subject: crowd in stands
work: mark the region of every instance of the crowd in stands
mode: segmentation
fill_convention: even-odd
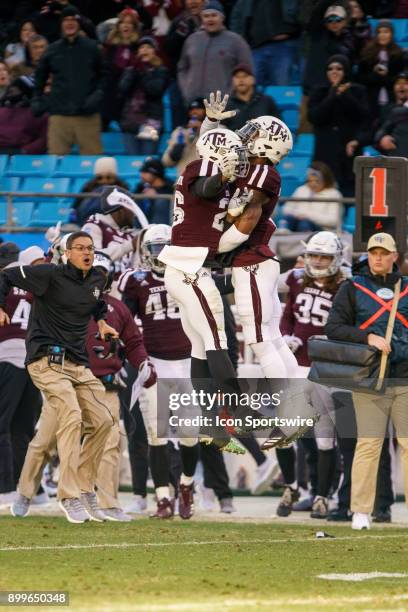
[[[309,161],[327,165],[335,182],[323,180],[323,191],[346,197],[354,196],[353,158],[371,146],[384,155],[408,156],[407,123],[408,2],[404,0],[116,0],[105,1],[77,0],[74,5],[65,0],[26,0],[0,4],[0,154],[69,154],[76,145],[82,155],[103,155],[102,132],[117,130],[123,134],[124,152],[130,155],[153,156],[179,171],[193,158],[195,141],[205,111],[201,100],[217,89],[231,94],[228,108],[240,110],[226,125],[237,130],[247,119],[264,114],[282,116],[282,110],[273,98],[276,87],[290,88],[302,86],[302,95],[295,113],[282,117],[296,134],[314,133]],[[284,213],[288,227],[333,227],[331,222],[315,215],[306,222],[292,213],[303,207],[287,204]],[[300,186],[305,176],[298,176],[296,198],[307,188]],[[308,194],[319,192],[311,186],[308,173]],[[156,177],[164,181],[162,169]]]

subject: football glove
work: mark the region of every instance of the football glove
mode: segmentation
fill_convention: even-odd
[[[206,116],[211,120],[220,122],[224,120],[236,116],[237,110],[225,111],[229,98],[227,93],[222,100],[221,95],[221,91],[218,90],[215,95],[212,91],[209,97],[209,101],[206,99],[203,100],[205,106],[206,112]]]
[[[236,177],[237,168],[239,160],[237,155],[234,151],[230,151],[217,161],[217,165],[219,168],[223,176],[228,180],[234,180]]]
[[[293,335],[284,335],[283,338],[285,341],[287,345],[294,354],[297,351],[299,347],[303,346],[303,341],[299,338]]]
[[[228,214],[234,217],[241,215],[245,208],[251,200],[253,196],[253,192],[251,189],[249,192],[246,186],[240,195],[240,188],[236,189],[229,201],[228,208]]]
[[[149,360],[144,360],[139,367],[139,371],[137,379],[138,384],[144,388],[148,388],[152,386],[156,383],[157,379],[157,375],[153,364]]]

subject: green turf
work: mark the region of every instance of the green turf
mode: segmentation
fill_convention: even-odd
[[[0,590],[69,590],[71,599],[70,609],[97,610],[153,610],[192,611],[203,610],[213,612],[233,610],[334,610],[408,609],[408,601],[396,597],[408,593],[408,578],[377,579],[358,583],[325,581],[317,578],[319,573],[338,573],[382,571],[389,572],[408,572],[408,530],[394,528],[374,529],[369,532],[352,532],[349,526],[342,527],[327,525],[324,529],[337,538],[317,540],[314,535],[318,527],[260,523],[183,522],[179,520],[166,522],[144,519],[128,524],[99,524],[71,525],[61,518],[28,517],[20,520],[9,517],[0,517],[0,548],[27,546],[58,548],[39,550],[0,550]],[[138,545],[126,548],[94,548],[64,549],[69,544],[80,546],[123,543]]]

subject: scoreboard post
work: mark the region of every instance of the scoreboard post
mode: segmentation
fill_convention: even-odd
[[[357,252],[365,252],[369,237],[378,232],[385,232],[390,234],[394,237],[399,252],[405,253],[407,249],[408,179],[408,159],[401,157],[377,157],[359,156],[354,159],[354,171],[356,178],[356,227],[353,239],[353,249]]]

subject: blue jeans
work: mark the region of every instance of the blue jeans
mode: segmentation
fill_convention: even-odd
[[[147,156],[156,154],[159,140],[155,141],[147,139],[140,139],[136,137],[136,134],[130,133],[123,133],[123,138],[126,154],[131,155],[135,155],[140,156],[145,155]]]
[[[296,39],[290,39],[279,42],[269,43],[253,50],[253,58],[255,66],[255,72],[257,85],[263,86],[274,85],[289,85],[292,83],[291,74],[293,69],[293,65],[299,63],[299,41]]]

